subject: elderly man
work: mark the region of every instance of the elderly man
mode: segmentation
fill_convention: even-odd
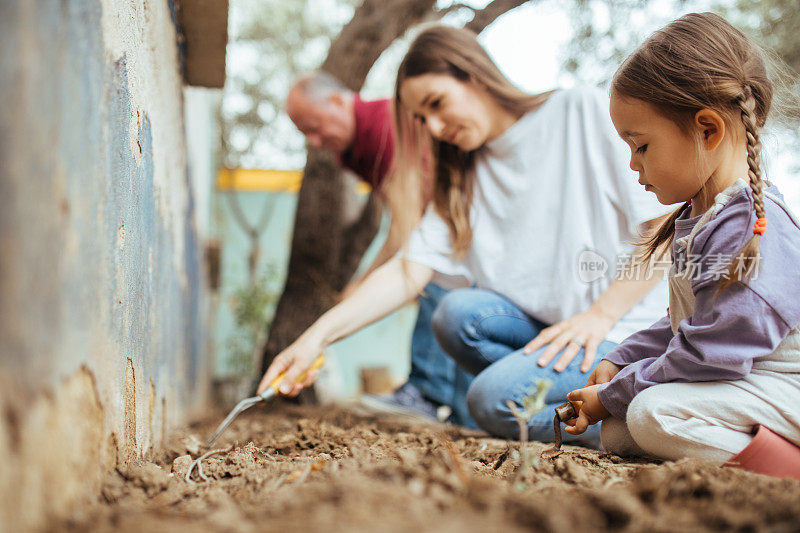
[[[310,146],[329,150],[337,156],[342,166],[351,170],[379,194],[385,194],[382,186],[388,176],[394,149],[391,100],[365,101],[333,77],[323,72],[316,72],[299,77],[287,95],[286,110],[290,118],[306,138]],[[419,312],[411,343],[411,371],[408,381],[391,395],[366,397],[367,403],[375,407],[398,412],[413,413],[436,417],[438,406],[447,405],[452,411],[450,422],[476,427],[466,408],[466,391],[471,377],[455,365],[454,361],[441,350],[433,336],[430,322],[434,309],[446,291],[437,285],[429,284],[419,299]],[[393,238],[395,232],[390,228],[387,240],[367,273],[380,266],[397,252],[402,244]],[[358,281],[354,281],[342,293],[347,294]]]

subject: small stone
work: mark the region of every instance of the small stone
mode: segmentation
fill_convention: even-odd
[[[172,472],[177,475],[184,478],[193,460],[189,454],[177,457],[172,464]]]
[[[412,479],[408,484],[408,488],[410,493],[415,496],[423,496],[425,489],[425,485],[422,480],[418,479]]]
[[[188,436],[181,441],[182,446],[188,453],[197,455],[203,447],[203,444],[200,440],[196,435],[193,434]]]

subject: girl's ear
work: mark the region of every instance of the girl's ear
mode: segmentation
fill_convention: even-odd
[[[707,150],[713,150],[717,148],[725,137],[726,131],[726,127],[725,122],[720,114],[712,109],[704,108],[699,111],[695,114],[694,121],[695,130],[700,136],[703,147]]]

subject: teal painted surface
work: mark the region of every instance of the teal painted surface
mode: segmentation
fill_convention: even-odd
[[[216,374],[222,376],[230,374],[232,369],[228,361],[227,339],[235,334],[232,297],[237,289],[248,282],[248,258],[251,251],[251,240],[235,219],[226,194],[236,194],[243,213],[251,226],[255,225],[267,208],[271,214],[259,241],[258,271],[262,273],[272,269],[274,273],[273,283],[279,293],[286,275],[297,199],[295,194],[259,192],[227,192],[217,191],[214,196],[214,232],[222,242],[222,255],[220,301],[217,318],[217,341]],[[407,376],[410,366],[410,336],[416,316],[416,306],[408,306],[355,334],[331,346],[326,354],[332,362],[328,365],[335,373],[332,379],[336,394],[346,398],[356,396],[360,387],[360,368],[372,366],[386,366],[399,383]],[[365,255],[362,267],[376,255],[383,236],[383,231]]]

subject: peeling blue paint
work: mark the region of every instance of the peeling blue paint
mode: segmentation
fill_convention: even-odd
[[[116,243],[111,261],[106,265],[114,282],[112,321],[116,330],[115,335],[126,357],[130,357],[139,368],[150,363],[152,359],[145,334],[150,325],[150,311],[149,304],[152,300],[151,285],[148,278],[149,256],[157,233],[153,177],[152,135],[149,118],[145,115],[138,117],[139,124],[135,146],[140,151],[138,164],[132,152],[129,129],[132,118],[139,114],[132,107],[128,84],[126,56],[111,64],[109,75],[109,101],[107,113],[107,136],[105,147],[107,203],[105,237],[110,243]]]
[[[191,197],[186,213],[175,211],[157,186],[152,118],[132,105],[126,56],[110,62],[103,45],[101,1],[40,2],[5,0],[0,3],[0,162],[0,372],[12,373],[23,385],[37,389],[52,386],[86,364],[103,384],[122,376],[127,358],[132,358],[140,385],[153,380],[159,397],[167,395],[185,406],[195,394],[205,353],[200,255]],[[182,175],[186,168],[170,168],[170,175]],[[181,108],[180,94],[176,92],[174,106]],[[182,191],[192,197],[188,179]],[[168,205],[169,213],[161,212],[159,206]],[[184,255],[177,257],[177,249],[184,247]]]

